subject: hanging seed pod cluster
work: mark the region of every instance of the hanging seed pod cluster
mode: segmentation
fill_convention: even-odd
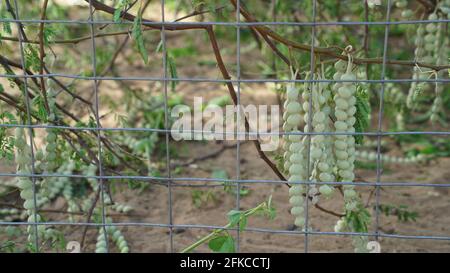
[[[449,42],[448,27],[446,23],[438,23],[442,20],[448,19],[450,8],[450,2],[447,0],[443,1],[437,1],[434,11],[425,18],[431,22],[423,24],[417,27],[415,39],[415,61],[439,65],[443,65],[447,63],[450,52]],[[445,123],[445,110],[443,107],[443,102],[442,95],[444,91],[444,84],[438,81],[447,77],[445,70],[435,71],[417,66],[413,68],[412,79],[415,80],[411,83],[406,102],[406,106],[410,109],[414,111],[417,107],[421,97],[426,96],[425,91],[434,91],[434,100],[426,115],[432,123],[440,122]],[[433,84],[430,84],[416,81],[434,79],[437,81]]]
[[[347,62],[340,60],[335,63],[333,79],[337,81],[332,85],[322,81],[325,77],[323,71],[309,77],[318,81],[304,84],[302,89],[289,85],[287,89],[285,105],[284,122],[283,129],[287,132],[297,132],[284,138],[284,149],[285,169],[289,177],[289,182],[298,182],[303,184],[293,184],[289,191],[291,208],[291,213],[295,218],[295,224],[303,229],[304,221],[304,204],[305,198],[309,198],[314,206],[319,202],[319,196],[330,198],[335,191],[335,186],[326,182],[346,182],[342,187],[346,211],[353,211],[357,209],[359,198],[354,186],[347,184],[354,181],[354,164],[356,152],[355,148],[354,127],[356,120],[356,76],[353,72],[354,66],[352,60],[352,47],[348,46],[344,52],[348,58]],[[313,134],[309,143],[309,136],[301,133],[308,133],[310,127]],[[309,156],[310,162],[308,162],[308,148],[310,150]],[[309,163],[311,173],[307,173]],[[307,188],[305,182],[310,182]]]

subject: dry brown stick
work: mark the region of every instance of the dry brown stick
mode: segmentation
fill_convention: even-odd
[[[91,35],[87,35],[82,37],[70,39],[58,40],[51,41],[51,44],[77,44],[81,42],[90,40],[92,37]],[[132,31],[117,31],[119,32],[114,32],[98,33],[94,35],[94,38],[99,38],[117,36],[126,35],[130,35]],[[0,39],[1,40],[9,41],[14,42],[19,42],[19,39],[15,37],[3,36]],[[39,40],[27,40],[22,43],[39,44]],[[141,30],[146,31],[154,30],[153,28],[149,28],[144,26]]]
[[[89,223],[92,217],[94,210],[99,199],[102,187],[99,186],[97,190],[92,204],[88,211],[87,220],[86,218],[86,223]],[[87,231],[89,227],[90,226],[86,225],[83,230],[82,237],[81,236],[80,246],[82,250],[84,245],[87,232]]]
[[[92,107],[92,105],[90,102],[79,96],[70,91],[66,86],[57,79],[52,76],[48,78],[52,79],[58,86],[59,86],[73,97]],[[12,67],[18,68],[22,70],[23,70],[23,66],[22,65],[7,58],[1,55],[0,56],[0,63],[5,62],[3,63],[7,64]],[[41,87],[36,79],[37,78],[32,77],[31,79],[36,86]],[[30,75],[34,75],[33,74],[29,69],[25,69],[26,73],[26,74]],[[47,67],[44,66],[44,69],[47,74],[51,74]]]
[[[122,42],[119,47],[115,52],[108,66],[102,71],[100,75],[103,76],[107,74],[108,72],[108,71],[112,70],[115,64],[115,62],[118,57],[120,53],[124,48],[129,40],[130,36],[126,36]]]
[[[164,29],[171,31],[177,30],[200,29],[205,29],[205,25],[200,23],[186,24],[187,25],[181,24],[176,24],[164,23]],[[100,2],[95,0],[84,0],[91,3],[93,7],[97,10],[103,11],[110,14],[114,14],[116,9]],[[162,23],[156,22],[146,19],[142,19],[143,24],[150,28],[161,30],[163,25]],[[121,18],[125,19],[129,21],[134,21],[135,16],[126,12],[123,12]]]
[[[428,12],[430,12],[434,10],[435,9],[435,5],[432,1],[426,0],[416,0],[425,7]]]
[[[181,17],[175,20],[174,21],[174,22],[178,22],[189,18],[192,17],[199,15],[205,14],[210,12],[210,10],[206,10],[198,11],[196,10],[191,13]],[[217,8],[216,7],[215,12],[216,12],[221,10],[225,8],[225,6],[221,6]]]
[[[44,74],[44,68],[45,64],[44,57],[45,59],[44,38],[44,27],[45,23],[41,21],[39,31],[38,37],[39,35],[39,53],[40,63],[39,74],[42,75]],[[45,81],[44,77],[40,77],[40,87],[42,95],[44,100],[44,104],[48,114],[49,112],[50,114],[50,108],[49,106],[46,92]],[[44,1],[41,13],[41,20],[45,20],[46,18],[46,12],[47,8],[48,0],[44,0]]]
[[[194,162],[202,161],[208,159],[217,157],[225,151],[229,149],[235,148],[237,145],[238,144],[229,145],[223,144],[220,148],[215,151],[208,153],[208,154],[193,158],[192,159],[185,162],[179,163],[178,164],[176,163],[172,164],[172,167],[185,166],[186,166],[196,163]],[[246,143],[247,142],[243,142],[242,144]]]
[[[60,88],[66,92],[71,96],[76,99],[77,99],[86,104],[90,107],[93,112],[92,103],[82,97],[74,93],[66,86],[60,81],[55,77],[51,76],[48,77],[53,80]],[[44,67],[44,69],[48,75],[50,72],[47,67]]]
[[[120,162],[131,169],[136,170],[129,163],[116,153],[114,149],[108,139],[102,136],[100,138],[102,142],[108,150],[118,158]],[[69,130],[73,133],[78,137],[78,143],[84,147],[92,158],[96,158],[95,154],[90,151],[89,147],[84,141],[82,137],[78,131],[74,130]],[[81,121],[77,117],[64,108],[57,104],[56,103],[57,108],[65,114],[70,117],[76,121]],[[12,72],[4,58],[0,58],[0,63],[4,66],[6,70]],[[19,86],[22,86],[22,81],[17,78],[14,78],[15,83]],[[32,100],[35,96],[31,92],[27,92]],[[32,117],[38,120],[40,119],[32,113],[31,113]],[[33,75],[31,71],[28,71],[29,74]],[[17,101],[14,102],[18,105],[20,103]],[[17,64],[17,66],[22,67],[21,65]],[[66,126],[68,124],[60,124]],[[94,131],[89,131],[92,132]]]
[[[369,26],[365,24],[364,29],[363,45],[364,53],[364,57],[367,58],[369,54]],[[365,21],[368,22],[369,20],[369,11],[368,0],[365,0],[364,3],[364,11]],[[369,78],[369,64],[366,64],[365,68],[366,74],[366,78]]]
[[[227,69],[223,61],[217,41],[213,28],[210,26],[206,28],[216,60],[218,67],[222,74],[223,78],[227,80],[231,79]],[[253,142],[259,155],[273,171],[281,180],[286,181],[286,179],[282,173],[278,169],[274,163],[270,160],[262,150],[260,142],[257,140],[253,140]],[[234,103],[234,104],[238,106],[238,111],[242,110],[238,104],[238,100],[236,92],[232,83],[227,81],[227,86],[231,97]],[[250,130],[250,126],[246,116],[244,114],[244,123],[246,131],[249,132]]]

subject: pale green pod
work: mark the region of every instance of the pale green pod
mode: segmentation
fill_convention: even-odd
[[[296,206],[292,207],[290,211],[291,215],[295,216],[299,216],[303,215],[304,211],[304,208],[301,206]]]
[[[344,151],[337,150],[336,152],[335,150],[336,157],[341,160],[345,160],[348,159],[348,153]]]
[[[287,123],[293,126],[294,126],[298,125],[301,121],[301,115],[299,114],[292,114],[294,115],[289,115],[289,117],[287,119]]]
[[[304,193],[304,190],[302,185],[297,184],[292,186],[289,189],[289,195],[290,197],[294,196],[298,196]],[[295,181],[299,181],[301,180],[297,180]]]
[[[290,197],[289,202],[293,207],[296,206],[302,206],[304,201],[304,198],[301,196],[297,196],[299,195]]]
[[[299,95],[299,90],[297,88],[290,86],[288,86],[287,89],[287,98],[290,100],[297,100]]]
[[[286,107],[286,111],[290,113],[296,113],[300,112],[301,108],[301,107],[300,103],[299,103],[295,101],[291,101],[291,103],[290,101]]]
[[[341,132],[345,132],[347,129],[348,128],[347,123],[346,123],[342,121],[337,121],[333,124],[335,125],[336,131]]]
[[[292,164],[289,168],[289,173],[292,175],[300,175],[304,174],[304,169],[302,165],[298,164]]]
[[[303,162],[304,160],[303,156],[301,154],[297,153],[294,153],[290,155],[289,160],[291,163],[295,163],[299,164]]]
[[[336,107],[341,110],[347,110],[349,109],[349,105],[347,101],[341,98],[339,98],[334,102],[336,103]]]
[[[294,222],[296,226],[302,227],[305,223],[305,218],[303,217],[298,217],[294,220],[296,221]]]
[[[327,185],[322,185],[319,187],[319,191],[322,195],[326,196],[330,196],[333,192],[333,188]]]

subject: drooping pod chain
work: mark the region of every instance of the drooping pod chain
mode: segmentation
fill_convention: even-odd
[[[436,123],[439,119],[439,113],[442,112],[444,108],[443,103],[443,97],[442,97],[444,89],[444,85],[442,82],[438,82],[438,80],[444,78],[446,73],[445,69],[440,71],[434,72],[435,77],[436,81],[434,85],[435,97],[432,106],[430,110],[430,118],[431,122]],[[435,52],[436,60],[436,64],[439,65],[445,64],[448,57],[449,49],[449,38],[447,35],[443,40],[441,44],[441,35],[444,31],[444,25],[442,24],[439,28],[437,37],[436,42],[436,48]]]
[[[439,42],[441,34],[436,23],[431,22],[431,23],[426,24],[422,30],[422,25],[417,29],[415,57],[417,61],[428,63],[435,63],[440,50],[440,46]],[[409,109],[413,109],[418,98],[427,85],[425,82],[415,82],[411,84],[407,100],[407,106]],[[420,68],[416,66],[413,71],[413,80],[422,80],[427,78],[426,72],[431,70],[424,68]],[[428,20],[437,20],[439,15],[435,12],[428,16]]]
[[[356,76],[352,71],[353,66],[352,57],[350,53],[351,48],[350,46],[346,48],[348,59],[346,70],[340,78],[343,81],[334,95],[335,109],[334,113],[336,120],[334,124],[336,135],[335,134],[334,150],[336,158],[337,178],[338,181],[347,182],[353,182],[354,178],[355,144],[355,139],[353,135],[347,135],[344,133],[354,133],[355,131],[354,125],[356,121],[355,114],[357,110],[355,105],[356,101],[355,92],[356,94]],[[343,185],[346,210],[351,211],[356,208],[356,201],[357,195],[353,185]],[[337,71],[336,74],[341,73],[343,64],[336,64]]]
[[[121,231],[115,226],[106,226],[106,231],[108,235],[109,236],[105,236],[104,230],[103,228],[99,228],[99,232],[98,234],[95,252],[98,253],[106,253],[107,251],[107,237],[111,236],[111,237],[113,241],[116,245],[120,253],[128,253],[129,251],[128,243],[127,242]],[[110,224],[112,223],[112,219],[108,218],[106,223]]]
[[[20,175],[31,175],[31,149],[26,141],[24,128],[15,128],[15,160],[17,167],[17,173]],[[30,177],[17,177],[17,186],[20,190],[20,196],[24,201],[23,207],[25,208],[28,223],[34,223],[42,221],[40,215],[36,213],[36,209],[34,199],[33,183]],[[38,225],[38,234],[35,233],[34,226],[30,225],[27,227],[28,239],[28,243],[34,243],[37,235],[41,238],[45,237],[45,226]]]
[[[57,138],[56,129],[50,128],[46,128],[47,135],[46,138],[46,149],[45,147],[46,155],[45,153],[46,163],[45,169],[48,173],[54,171],[58,166],[57,153],[56,148],[57,142]],[[50,81],[48,81],[47,99],[49,107],[49,112],[48,119],[51,123],[55,123],[57,121],[58,117],[56,103],[56,93],[53,87],[53,83]]]
[[[405,164],[423,163],[425,162],[427,158],[422,154],[418,154],[418,155],[411,157],[401,157],[385,155],[382,155],[381,159],[383,163]],[[356,151],[355,156],[359,159],[367,161],[376,161],[377,159],[378,154],[376,152],[366,151]]]
[[[412,10],[407,8],[408,1],[406,0],[399,0],[395,1],[395,6],[400,9],[403,9],[401,13],[401,16],[404,18],[408,18],[412,17],[413,13],[413,11]]]
[[[313,166],[310,179],[313,182],[333,182],[335,178],[332,172],[334,163],[333,161],[332,152],[331,137],[326,135],[319,135],[321,134],[312,136],[311,141],[311,166]],[[328,104],[331,94],[327,83],[321,82],[322,76],[318,74],[317,79],[320,81],[312,86],[313,91],[310,95],[312,96],[312,107],[313,111],[312,124],[313,132],[317,133],[330,132],[331,128],[329,118],[331,110]],[[319,192],[328,198],[333,192],[333,186],[322,184],[318,191],[315,184],[310,185],[308,194],[314,204],[319,201],[317,193]],[[308,116],[305,114],[305,122],[308,123]],[[309,100],[303,104],[309,105]]]
[[[424,62],[431,63],[432,63],[436,60],[436,41],[439,40],[440,33],[439,28],[437,23],[435,23],[431,22],[431,23],[426,24],[425,28],[426,30],[426,34],[424,38],[425,42],[424,48],[426,52],[426,56],[424,58]],[[438,17],[437,13],[433,13],[428,16],[428,20],[436,20],[439,18]],[[439,44],[438,46],[437,48],[439,48]]]
[[[421,23],[416,30],[415,45],[415,52],[414,50],[415,61],[421,62],[425,54],[425,39],[424,41],[425,28]],[[413,81],[410,86],[406,102],[407,107],[411,110],[414,106],[415,100],[416,93],[417,95],[417,90],[421,90],[424,86],[424,84]],[[412,80],[419,80],[421,77],[421,69],[416,65],[413,69]]]
[[[301,182],[306,180],[306,172],[304,152],[304,142],[305,138],[301,135],[297,134],[293,134],[284,136],[284,146],[285,150],[284,154],[285,168],[289,177],[288,182]],[[299,128],[302,122],[304,116],[304,112],[300,103],[300,90],[294,83],[290,83],[287,87],[286,93],[285,112],[283,116],[284,121],[283,128],[285,132],[300,132]],[[289,201],[292,207],[291,209],[291,213],[295,218],[295,226],[303,227],[305,221],[304,214],[304,200],[305,187],[302,185],[297,183],[292,185],[289,190]],[[293,79],[296,79],[296,73],[293,73]]]

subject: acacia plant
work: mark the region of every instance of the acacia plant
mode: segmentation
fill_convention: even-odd
[[[11,238],[0,248],[7,249],[16,244],[18,228],[11,223],[17,220],[28,223],[25,233],[29,250],[38,251],[49,245],[64,245],[64,232],[56,225],[33,225],[38,222],[52,222],[41,215],[58,197],[65,200],[65,216],[67,221],[106,224],[98,229],[95,252],[106,252],[114,244],[121,253],[131,251],[120,227],[111,224],[115,215],[133,213],[133,207],[114,201],[114,188],[117,181],[128,182],[131,188],[139,190],[150,184],[177,186],[177,182],[162,179],[175,165],[165,162],[168,137],[159,130],[170,127],[167,111],[183,101],[176,93],[178,84],[183,80],[177,73],[183,55],[196,54],[189,45],[185,51],[166,46],[166,39],[175,33],[182,35],[191,31],[204,35],[205,47],[196,50],[208,50],[214,56],[208,61],[224,80],[235,79],[237,67],[225,63],[224,46],[235,41],[236,33],[204,21],[235,22],[237,13],[243,22],[319,22],[420,20],[415,24],[370,25],[360,24],[350,28],[343,23],[330,27],[303,25],[273,27],[269,24],[251,24],[241,29],[241,43],[251,45],[251,50],[261,58],[256,67],[259,79],[300,80],[287,83],[277,82],[274,90],[283,109],[283,144],[275,154],[262,151],[260,140],[251,140],[260,158],[288,188],[293,223],[301,230],[312,229],[305,213],[309,205],[337,220],[334,231],[367,233],[371,222],[370,210],[354,186],[363,179],[355,175],[355,167],[367,161],[397,164],[423,164],[433,156],[417,152],[401,157],[383,156],[369,147],[381,146],[381,138],[374,144],[364,137],[373,116],[383,113],[393,118],[389,130],[401,132],[418,123],[437,128],[445,126],[450,102],[447,81],[450,69],[448,21],[450,13],[450,0],[414,1],[399,0],[389,1],[328,1],[267,0],[257,1],[216,0],[166,1],[166,8],[179,18],[165,23],[147,18],[161,18],[161,11],[148,9],[158,1],[143,0],[87,1],[48,1],[2,0],[0,8],[1,28],[0,134],[1,158],[16,170],[10,179],[2,176],[0,214],[1,228]],[[232,211],[228,214],[229,224],[185,248],[185,253],[206,242],[213,251],[234,251],[234,241],[229,228],[245,229],[248,217],[260,213],[274,218],[274,210],[270,199],[247,211]],[[129,64],[141,67],[164,67],[162,74],[173,80],[161,84],[171,90],[171,95],[142,95],[142,89],[120,79],[124,70],[118,62],[119,57]],[[126,94],[120,104],[109,94],[98,94],[99,87],[106,84],[108,76]],[[54,20],[67,20],[75,13],[84,14],[83,20],[104,20],[102,24],[55,23]],[[383,57],[384,35],[387,30],[403,46],[400,50],[387,47],[388,53]],[[321,199],[340,198],[345,202],[341,211],[333,211],[321,205]],[[367,252],[367,236],[354,236],[355,251]],[[238,91],[232,81],[224,81],[232,103],[238,104]],[[121,128],[139,128],[143,130],[105,130],[104,119],[114,115],[114,124]],[[410,78],[407,86],[394,81],[383,83],[375,81],[401,78]],[[80,240],[84,250],[88,227],[84,227]],[[99,98],[109,108],[106,114],[99,106]],[[155,93],[161,85],[150,83],[149,88]],[[10,190],[19,194],[20,201],[8,203],[15,196]],[[245,130],[250,130],[248,119],[244,117]],[[385,108],[373,110],[378,104],[384,104]],[[113,113],[119,109],[124,110],[125,115]],[[125,50],[130,43],[134,50]]]

